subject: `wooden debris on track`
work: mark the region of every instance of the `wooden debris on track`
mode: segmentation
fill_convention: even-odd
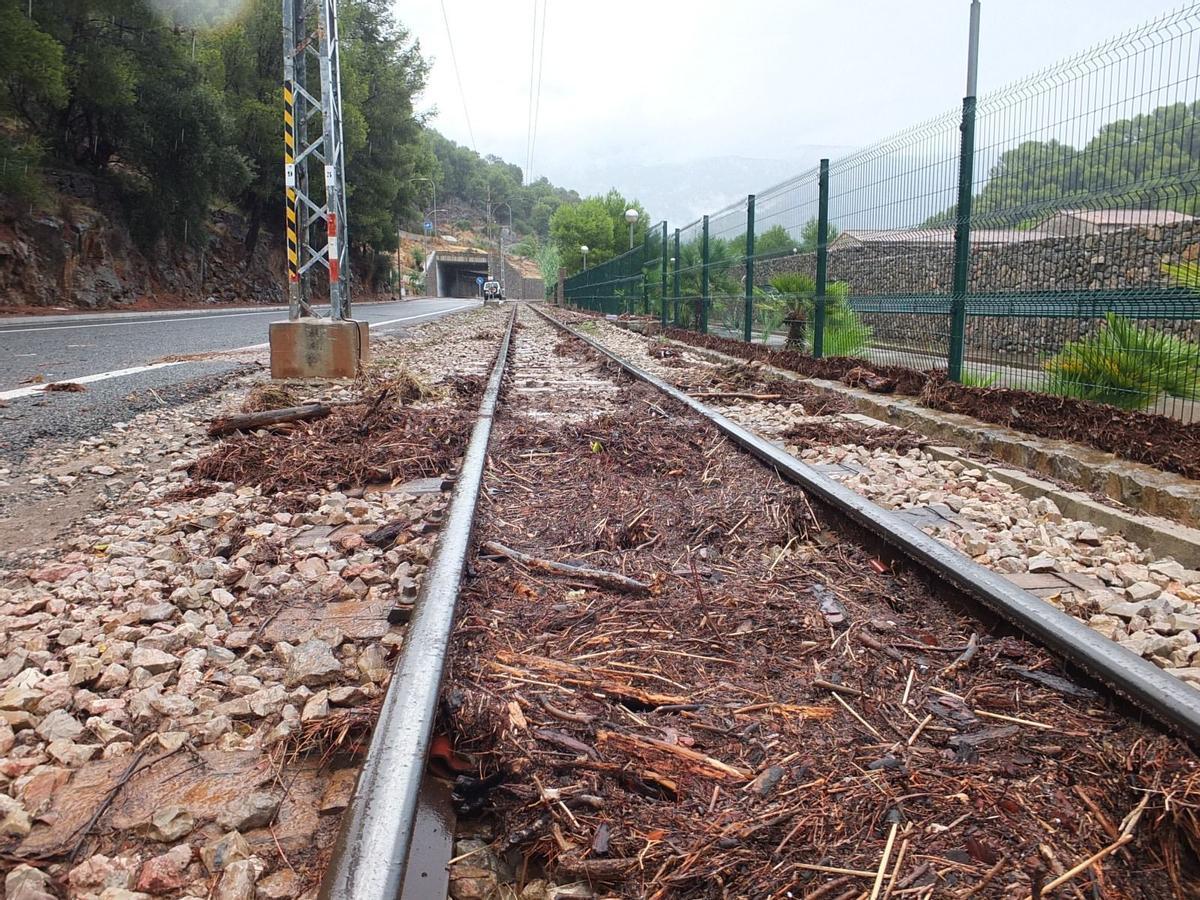
[[[440,475],[450,470],[461,456],[469,436],[473,396],[463,395],[453,406],[413,407],[405,404],[387,386],[364,394],[360,402],[323,406],[318,418],[305,421],[294,419],[294,428],[285,432],[263,435],[235,433],[189,467],[194,482],[180,496],[200,494],[213,483],[222,482],[260,486],[264,493],[354,487]],[[245,421],[246,417],[235,416],[230,419]]]
[[[649,591],[653,585],[617,573],[537,558],[513,549],[494,541],[488,541],[483,545],[486,550],[540,571],[582,580],[618,590],[638,593]]]
[[[481,556],[463,596],[444,693],[445,723],[459,749],[483,761],[482,775],[507,774],[490,798],[500,846],[516,848],[558,880],[588,880],[602,896],[675,897],[1006,898],[1035,894],[1035,879],[1125,899],[1185,896],[1200,841],[1200,763],[1187,745],[1134,722],[1099,699],[1070,695],[1049,654],[1019,638],[998,637],[935,598],[920,576],[901,565],[877,570],[868,551],[840,537],[795,489],[749,461],[707,426],[638,384],[623,383],[618,413],[565,427],[509,411],[498,419],[478,531],[504,560]],[[629,591],[620,581],[589,580],[532,565],[485,538],[516,534],[602,573],[638,572],[654,590]],[[815,583],[834,589],[847,615],[839,627],[828,624]],[[1150,797],[1140,829],[1126,838],[1114,825],[1144,797]],[[1063,871],[1047,870],[1040,846],[1052,847]]]
[[[214,419],[207,430],[210,437],[220,437],[240,431],[248,431],[291,423],[316,420],[330,415],[332,407],[319,403],[313,403],[300,406],[231,415]]]

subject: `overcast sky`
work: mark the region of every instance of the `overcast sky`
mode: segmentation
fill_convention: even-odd
[[[621,164],[650,165],[724,156],[787,160],[811,156],[806,147],[858,147],[959,104],[964,91],[968,0],[547,0],[545,51],[534,172],[571,188],[571,174],[590,164],[619,172]],[[525,166],[534,0],[445,0],[476,148]],[[1174,8],[1169,0],[982,0],[980,93],[996,88]],[[468,147],[472,144],[438,0],[396,3],[397,16],[414,32],[433,67],[422,107],[436,109],[435,128]]]

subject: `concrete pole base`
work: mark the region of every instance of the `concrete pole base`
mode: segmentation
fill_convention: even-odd
[[[271,373],[272,379],[355,378],[361,366],[369,361],[369,323],[351,320],[338,321],[316,318],[303,318],[295,321],[272,322],[269,327]]]

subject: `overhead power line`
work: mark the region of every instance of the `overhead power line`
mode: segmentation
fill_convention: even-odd
[[[530,145],[527,182],[532,183],[535,158],[537,136],[540,113],[540,99],[542,88],[542,82],[544,66],[544,54],[548,0],[542,0],[541,32],[539,44],[538,59],[538,71]]]
[[[527,112],[527,129],[524,167],[523,172],[527,184],[530,179],[530,171],[532,148],[532,136],[534,113],[534,98],[537,50],[537,28],[538,22],[539,0],[532,0],[532,25],[530,51],[531,55]]]
[[[441,9],[445,26],[459,93],[473,149],[478,154],[478,150],[474,134],[460,72],[456,57],[451,29],[445,5],[445,0],[441,0]]]
[[[531,38],[531,56],[526,153],[524,172],[526,184],[532,183],[540,105],[540,98],[544,65],[544,51],[548,0],[533,0],[533,18]]]

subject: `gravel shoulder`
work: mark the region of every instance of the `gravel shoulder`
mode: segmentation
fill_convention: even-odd
[[[193,402],[141,414],[89,438],[43,448],[5,474],[8,548],[0,565],[0,863],[8,898],[297,897],[313,891],[353,786],[357,753],[370,731],[405,629],[388,624],[388,612],[414,595],[431,552],[446,495],[439,477],[342,484],[336,474],[270,492],[261,487],[271,468],[240,470],[232,480],[196,482],[188,471],[205,460],[238,458],[239,448],[265,444],[301,454],[286,472],[335,472],[326,459],[301,453],[321,433],[348,423],[360,437],[338,443],[337,465],[365,453],[375,431],[401,421],[443,423],[446,454],[458,441],[456,411],[474,408],[473,384],[488,372],[507,313],[476,309],[378,341],[369,377],[344,385],[292,384],[292,397],[336,403],[334,415],[304,431],[212,442],[204,430],[213,415],[234,411],[266,389],[263,372],[241,375]],[[407,459],[424,475],[432,475],[424,449],[386,448],[399,473]],[[390,540],[367,539],[389,525]]]

